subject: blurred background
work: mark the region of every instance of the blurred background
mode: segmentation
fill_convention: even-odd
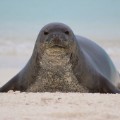
[[[51,22],[61,22],[66,24],[71,27],[75,34],[79,34],[80,35],[88,38],[94,41],[103,47],[111,57],[116,67],[120,72],[120,15],[120,0],[50,0],[12,0],[0,0],[0,69],[0,74],[1,80],[7,80],[24,67],[26,63],[29,59],[32,53],[35,42],[38,34],[41,28],[45,25]]]

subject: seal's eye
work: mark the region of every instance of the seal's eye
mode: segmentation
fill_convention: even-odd
[[[50,32],[44,31],[44,35],[48,35],[49,33]]]
[[[69,35],[69,31],[65,31],[65,34],[68,35]]]

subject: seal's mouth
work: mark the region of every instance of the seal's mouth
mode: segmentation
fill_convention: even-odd
[[[67,48],[68,46],[67,42],[59,41],[60,42],[51,41],[46,43],[47,48]]]
[[[49,47],[56,48],[66,48],[66,46],[58,44],[54,44]]]

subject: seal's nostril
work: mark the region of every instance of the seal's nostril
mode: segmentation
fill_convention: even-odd
[[[46,31],[44,31],[44,35],[48,35],[49,33]]]
[[[65,34],[68,35],[69,35],[69,31],[65,31]]]

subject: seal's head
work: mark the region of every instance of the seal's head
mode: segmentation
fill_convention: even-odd
[[[74,41],[74,35],[71,29],[66,25],[62,23],[52,23],[48,24],[42,28],[38,36],[37,41],[38,47],[41,46],[43,51],[43,47],[45,49],[53,48],[57,49],[55,48],[61,48],[68,49],[70,50],[72,45]]]

